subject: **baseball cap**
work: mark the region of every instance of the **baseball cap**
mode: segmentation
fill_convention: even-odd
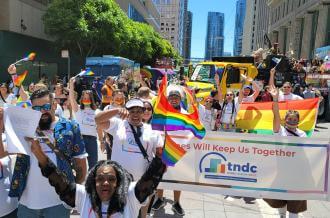
[[[251,89],[253,88],[249,85],[245,85],[244,84],[243,89],[249,88],[247,89]]]
[[[130,100],[126,103],[126,105],[125,106],[127,110],[128,110],[134,107],[139,107],[144,108],[144,104],[142,100],[138,98],[134,98]]]

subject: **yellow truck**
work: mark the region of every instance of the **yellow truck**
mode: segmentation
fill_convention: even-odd
[[[198,90],[196,96],[199,101],[203,101],[205,97],[209,96],[211,91],[216,89],[214,77],[218,73],[220,80],[220,88],[221,86],[223,97],[229,88],[231,91],[237,91],[241,88],[242,84],[242,78],[241,74],[246,76],[250,78],[254,78],[257,76],[258,72],[257,68],[254,65],[254,61],[253,57],[215,57],[210,61],[202,62],[197,64],[187,84],[190,88]]]

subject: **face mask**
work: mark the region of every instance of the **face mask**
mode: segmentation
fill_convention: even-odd
[[[116,105],[123,105],[124,103],[124,99],[115,99],[114,102]]]
[[[82,104],[87,105],[91,105],[92,101],[91,103],[91,100],[82,100]]]

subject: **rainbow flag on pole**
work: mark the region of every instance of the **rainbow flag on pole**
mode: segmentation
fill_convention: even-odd
[[[273,102],[258,102],[256,103],[244,103],[240,105],[240,109],[237,115],[236,121],[238,130],[239,129],[247,130],[251,133],[264,134],[273,134],[273,117],[272,106]],[[318,105],[318,97],[313,99],[299,100],[295,101],[291,101],[279,102],[279,107],[281,119],[283,125],[285,115],[288,110],[294,110],[298,111],[300,116],[299,129],[305,131],[308,136],[311,136],[314,130],[317,117]]]
[[[183,130],[190,130],[197,138],[201,139],[205,136],[206,132],[204,127],[199,120],[199,116],[197,107],[193,103],[192,108],[192,113],[188,114],[183,114],[174,109],[171,105],[167,100],[166,96],[167,76],[165,75],[159,90],[159,95],[156,101],[154,108],[154,112],[151,124],[154,130],[170,131]]]
[[[29,72],[25,70],[22,74],[18,75],[17,74],[13,75],[12,74],[12,79],[15,86],[20,87],[26,77],[27,73]]]
[[[186,152],[183,148],[181,148],[177,143],[176,144],[166,132],[165,135],[165,144],[164,149],[162,155],[162,159],[164,163],[168,166],[174,166],[183,156]]]

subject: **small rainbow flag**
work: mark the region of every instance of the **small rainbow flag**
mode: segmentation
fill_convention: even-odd
[[[93,70],[92,72],[91,69],[88,68],[80,72],[77,76],[93,76],[94,74]]]
[[[141,76],[145,78],[150,78],[148,79],[152,78],[152,73],[149,69],[145,68],[141,68],[140,71]]]
[[[18,75],[16,74],[12,75],[12,79],[15,86],[20,87],[22,83],[26,77],[26,76],[28,72],[26,69],[22,74]]]
[[[255,103],[244,103],[240,105],[240,109],[237,115],[236,122],[238,129],[247,130],[251,133],[264,134],[273,134],[273,117],[272,106],[273,102],[257,102]],[[317,116],[318,106],[318,98],[309,99],[293,101],[289,101],[279,102],[279,109],[282,122],[283,124],[285,115],[288,110],[295,110],[299,112],[300,117],[299,126],[298,128],[306,132],[307,136],[311,136],[315,127],[316,120]]]
[[[164,149],[162,155],[162,159],[164,163],[168,166],[173,166],[183,157],[186,152],[183,148],[181,148],[177,143],[176,144],[166,132],[165,135],[165,142]]]
[[[32,52],[31,53],[22,59],[25,61],[33,61],[35,59],[36,53]]]
[[[30,101],[17,101],[16,106],[26,108],[32,107],[32,105]]]
[[[154,112],[151,125],[154,130],[170,131],[183,130],[190,130],[197,138],[201,139],[205,136],[206,132],[204,127],[199,120],[199,116],[197,106],[193,104],[192,107],[193,112],[189,114],[183,114],[174,109],[167,99],[166,96],[167,77],[166,74],[163,78],[162,83],[159,90],[159,94],[156,101],[154,108]]]

